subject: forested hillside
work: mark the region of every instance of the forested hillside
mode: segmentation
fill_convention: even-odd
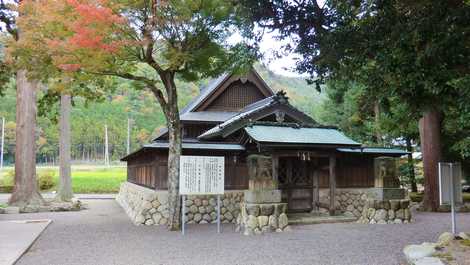
[[[153,95],[149,91],[135,89],[130,82],[115,79],[113,92],[105,95],[104,99],[97,102],[87,102],[81,98],[75,97],[72,112],[72,160],[95,162],[103,161],[104,147],[105,124],[108,128],[110,153],[111,159],[115,161],[126,154],[127,123],[129,118],[131,122],[131,150],[135,150],[141,145],[150,141],[159,129],[165,126],[165,120],[160,108]],[[303,78],[294,78],[277,75],[262,66],[256,66],[258,72],[273,89],[277,91],[281,89],[287,91],[292,103],[305,112],[313,115],[321,97],[313,85],[308,85]],[[52,110],[38,118],[37,141],[38,150],[37,159],[39,163],[55,163],[58,156],[58,127],[54,115],[57,106],[53,106]],[[6,164],[12,163],[14,158],[15,140],[15,95],[14,84],[10,83],[3,97],[0,97],[0,117],[4,116],[6,120],[5,155]],[[178,82],[180,107],[184,106],[190,99],[198,94],[200,87],[206,85],[209,80],[202,80],[197,83],[190,83]]]

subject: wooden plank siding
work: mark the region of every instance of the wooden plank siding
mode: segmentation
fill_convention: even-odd
[[[147,152],[128,161],[128,181],[140,185],[154,189],[161,190],[167,189],[167,154],[162,150],[156,151]],[[336,188],[366,188],[374,186],[374,178],[373,157],[360,155],[344,155],[337,158],[336,177]],[[248,170],[245,157],[244,155],[230,154],[214,151],[210,152],[206,151],[194,151],[189,153],[185,151],[184,155],[205,155],[224,156],[226,161],[225,168],[225,190],[242,190],[248,188]],[[329,163],[328,158],[321,158],[318,162],[319,188],[329,188]]]
[[[128,181],[135,184],[158,190],[164,190],[168,188],[168,181],[167,154],[161,151],[151,151],[145,153],[145,158],[141,157],[136,157],[128,161]],[[186,155],[212,155],[216,156],[220,155],[225,157],[225,190],[242,190],[248,188],[248,170],[245,157],[234,154],[222,154],[214,152],[200,152],[183,153]]]

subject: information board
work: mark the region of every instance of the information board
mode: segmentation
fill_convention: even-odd
[[[451,197],[453,193],[454,198],[453,202],[458,203],[462,203],[462,190],[461,179],[462,181],[461,167],[460,163],[439,163],[439,189],[440,205],[447,205],[451,204]]]
[[[224,157],[218,156],[180,156],[180,170],[179,191],[181,195],[209,195],[224,194]]]

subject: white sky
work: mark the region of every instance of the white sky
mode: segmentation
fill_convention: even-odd
[[[259,44],[261,53],[263,54],[262,62],[272,71],[277,74],[293,77],[306,76],[295,72],[295,64],[300,55],[293,53],[286,53],[283,48],[283,44],[284,45],[294,41],[292,40],[279,40],[275,38],[276,34],[272,32],[264,32],[262,40]],[[239,43],[242,39],[241,35],[236,32],[227,40],[231,44]]]
[[[288,76],[300,76],[300,74],[294,71],[296,59],[300,57],[298,54],[292,53],[287,53],[283,52],[280,57],[273,55],[282,51],[282,45],[286,44],[289,41],[284,41],[276,40],[273,34],[265,34],[260,44],[260,50],[264,55],[263,62],[269,69],[277,74]]]

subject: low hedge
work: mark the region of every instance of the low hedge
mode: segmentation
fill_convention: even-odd
[[[410,192],[409,195],[411,201],[414,202],[421,202],[423,200],[424,194],[425,193],[416,193]],[[466,202],[470,202],[470,193],[462,193],[463,201]]]

